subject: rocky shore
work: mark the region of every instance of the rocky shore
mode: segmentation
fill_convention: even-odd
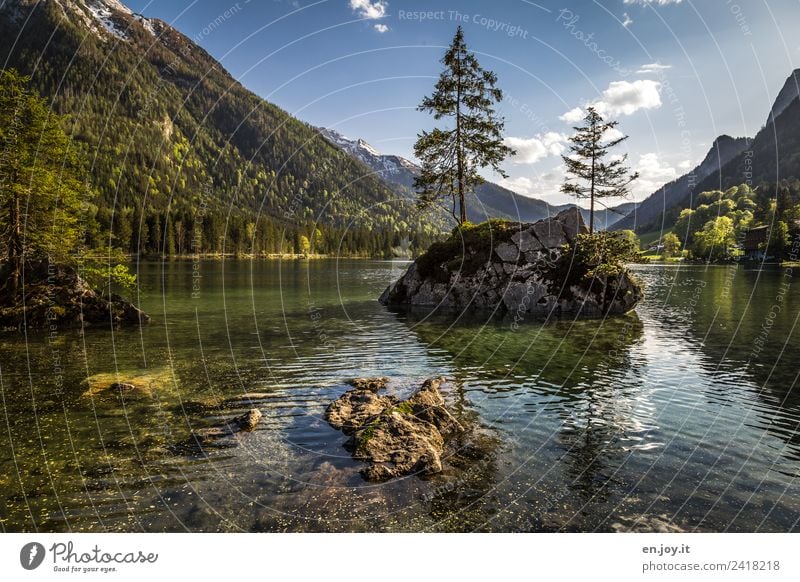
[[[41,262],[26,267],[22,286],[13,298],[0,290],[0,329],[6,330],[68,328],[95,326],[110,326],[115,327],[137,325],[149,322],[150,317],[127,300],[115,294],[103,295],[92,289],[74,268]]]
[[[409,267],[406,273],[384,291],[379,300],[382,304],[432,307],[457,310],[474,309],[493,309],[513,315],[543,318],[565,314],[596,316],[627,313],[644,297],[642,287],[625,268],[618,275],[601,278],[584,277],[589,268],[573,259],[577,235],[588,233],[580,213],[574,210],[566,210],[555,216],[532,224],[494,221],[456,231],[448,240],[435,244]]]

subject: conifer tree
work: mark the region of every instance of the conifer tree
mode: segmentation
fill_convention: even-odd
[[[477,170],[489,167],[505,177],[505,173],[500,167],[501,161],[515,152],[503,143],[502,132],[505,121],[495,113],[494,105],[502,100],[502,91],[496,87],[497,77],[493,72],[482,69],[474,55],[468,51],[460,25],[453,40],[442,61],[445,67],[438,80],[433,94],[424,98],[418,109],[432,114],[436,121],[446,118],[452,120],[452,127],[446,129],[436,128],[429,132],[423,131],[418,137],[414,150],[423,167],[415,183],[420,206],[428,206],[447,196],[452,198],[452,214],[460,224],[466,221],[465,195],[484,181]],[[456,216],[456,202],[460,212]]]
[[[7,277],[3,287],[8,297],[14,297],[17,292],[23,266],[26,261],[47,259],[54,263],[69,263],[74,261],[74,252],[83,239],[85,229],[81,228],[80,220],[86,211],[91,192],[83,179],[79,161],[74,145],[61,127],[62,119],[50,111],[45,101],[28,87],[28,79],[11,69],[0,72],[0,252],[5,263],[3,270]]]
[[[566,165],[567,174],[572,176],[574,181],[567,180],[561,187],[561,191],[577,198],[590,200],[590,217],[589,232],[594,233],[594,207],[597,199],[613,197],[623,197],[627,195],[629,186],[640,174],[631,172],[626,166],[627,154],[617,159],[606,161],[609,150],[626,140],[628,136],[608,140],[604,137],[607,131],[613,129],[618,125],[617,121],[606,122],[594,107],[588,107],[584,126],[574,127],[575,133],[570,139],[569,154],[562,157]]]

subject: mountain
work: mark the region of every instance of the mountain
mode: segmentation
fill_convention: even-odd
[[[7,68],[15,68],[31,78],[31,86],[48,98],[55,113],[67,114],[67,129],[84,155],[96,196],[98,222],[114,229],[121,246],[137,251],[146,245],[149,250],[165,249],[171,235],[190,243],[187,233],[202,227],[202,250],[219,250],[233,236],[245,241],[244,231],[258,230],[258,240],[278,237],[288,229],[296,244],[300,235],[313,233],[316,226],[342,229],[349,224],[354,241],[381,230],[409,229],[431,234],[436,228],[413,214],[412,204],[397,200],[392,190],[359,161],[344,155],[309,126],[244,88],[210,54],[165,22],[138,15],[116,0],[5,0],[0,3],[0,58]]]
[[[476,188],[475,194],[467,196],[467,216],[473,222],[480,222],[490,218],[503,218],[525,222],[534,222],[550,216],[554,216],[563,210],[575,206],[571,204],[559,205],[551,205],[544,201],[520,195],[492,182],[487,182]],[[413,183],[420,170],[419,166],[413,162],[400,156],[382,153],[362,139],[351,139],[334,130],[326,128],[317,128],[321,135],[327,140],[364,164],[391,186],[398,196],[410,200],[414,200]],[[608,210],[597,211],[595,218],[599,228],[608,228],[636,207],[636,203],[627,203]],[[581,209],[588,224],[588,210]]]
[[[800,69],[797,69],[788,77],[777,97],[770,112],[769,120],[775,119],[783,113],[790,104],[800,96]]]
[[[331,143],[360,161],[374,172],[382,179],[388,182],[411,188],[414,180],[420,170],[418,165],[400,156],[383,154],[362,139],[351,140],[333,129],[317,128],[321,135]]]
[[[791,73],[778,94],[768,115],[766,125],[752,138],[734,138],[724,135],[718,138],[702,163],[688,174],[664,186],[645,200],[638,209],[616,224],[613,229],[636,227],[637,232],[644,232],[671,227],[683,208],[692,208],[697,197],[702,192],[727,189],[735,185],[745,183],[755,187],[763,183],[777,183],[785,179],[800,178],[800,68]]]
[[[557,214],[558,210],[544,201],[521,196],[490,181],[477,187],[475,194],[467,196],[467,216],[471,222],[480,222],[490,218],[504,218],[526,222],[534,222],[546,217]],[[331,129],[319,128],[319,132],[329,141],[363,163],[389,184],[400,197],[409,200],[414,200],[413,183],[420,170],[417,164],[400,156],[382,154],[362,139],[350,139]]]
[[[746,138],[734,138],[727,135],[722,135],[716,139],[702,162],[688,173],[665,185],[641,202],[638,206],[612,226],[612,230],[631,229],[641,233],[660,229],[665,225],[671,225],[677,217],[680,210],[691,203],[692,195],[704,191],[697,188],[698,184],[715,175],[731,160],[747,148],[750,141]]]

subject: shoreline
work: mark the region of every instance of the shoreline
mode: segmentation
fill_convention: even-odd
[[[335,260],[339,259],[356,260],[379,260],[390,261],[394,260],[413,261],[413,257],[394,257],[390,258],[358,255],[296,254],[249,254],[227,253],[205,253],[199,254],[162,256],[152,255],[127,255],[128,259],[133,262],[148,261],[188,261],[192,262],[200,260],[223,260],[227,259],[246,260],[299,260]]]

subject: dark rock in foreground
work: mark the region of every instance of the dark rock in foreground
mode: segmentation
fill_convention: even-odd
[[[530,224],[496,221],[456,232],[446,241],[432,245],[428,252],[415,261],[401,278],[386,289],[378,301],[385,305],[409,305],[463,310],[468,308],[493,309],[516,316],[530,315],[537,317],[565,314],[596,316],[627,313],[643,298],[643,290],[627,271],[602,282],[581,276],[586,270],[571,261],[570,245],[574,245],[577,235],[588,232],[580,213],[573,209],[563,211],[554,217]]]
[[[26,267],[24,274],[24,286],[20,285],[20,294],[16,297],[4,297],[0,290],[0,329],[40,329],[86,327],[94,325],[116,327],[149,323],[150,317],[129,302],[114,294],[105,296],[95,292],[81,276],[71,267],[52,265],[43,262]]]
[[[397,477],[416,473],[430,474],[442,471],[442,457],[447,439],[465,430],[445,407],[445,402],[439,390],[442,379],[427,380],[419,390],[406,400],[400,401],[390,396],[382,396],[377,393],[386,385],[386,378],[360,379],[353,382],[354,388],[329,405],[325,416],[332,426],[352,435],[351,442],[354,457],[371,463],[361,473],[369,481],[384,481]]]

